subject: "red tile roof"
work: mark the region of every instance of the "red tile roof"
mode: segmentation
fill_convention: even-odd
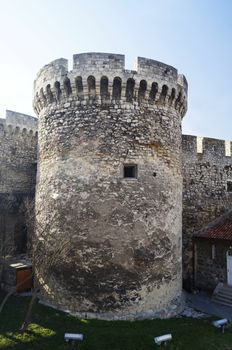
[[[194,233],[193,236],[195,238],[216,239],[223,240],[232,241],[232,210],[228,211],[228,212],[212,222],[211,223],[200,230]]]

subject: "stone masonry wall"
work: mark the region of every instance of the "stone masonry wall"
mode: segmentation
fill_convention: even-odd
[[[219,282],[226,283],[227,281],[227,267],[226,254],[231,244],[230,242],[217,241],[211,240],[198,239],[194,241],[195,245],[194,252],[195,250],[195,287],[200,289],[213,291]],[[216,256],[212,256],[212,245],[214,245],[214,255]]]
[[[183,272],[184,286],[190,290],[193,286],[193,250],[192,235],[194,231],[197,231],[230,209],[232,205],[232,192],[229,192],[228,181],[232,181],[232,169],[231,146],[231,142],[226,142],[222,140],[207,138],[197,138],[196,136],[182,135],[182,142],[183,172]]]
[[[68,71],[66,59],[55,60],[40,71],[35,82],[34,107],[39,116],[39,164],[36,203],[40,225],[48,228],[48,242],[43,264],[37,268],[37,274],[44,296],[54,304],[89,317],[116,318],[128,318],[160,316],[167,316],[175,312],[181,297],[181,221],[182,199],[181,150],[181,118],[186,112],[187,84],[185,78],[172,67],[156,61],[138,58],[136,71],[124,70],[124,55],[90,53],[74,55],[73,71]],[[68,241],[69,247],[68,254],[60,252],[59,260],[50,270],[46,259],[58,243]],[[135,178],[123,178],[124,165],[137,165]]]
[[[0,119],[0,228],[1,248],[6,248],[8,252],[20,253],[25,250],[26,244],[26,238],[25,223],[23,215],[20,211],[20,207],[24,199],[29,196],[34,197],[36,174],[37,144],[37,119],[26,115],[10,111],[6,111],[6,119]]]

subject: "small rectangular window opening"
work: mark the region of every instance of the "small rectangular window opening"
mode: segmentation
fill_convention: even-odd
[[[227,181],[227,192],[228,192],[232,193],[232,181]]]
[[[215,251],[215,246],[213,243],[212,248],[211,257],[213,261],[215,259],[215,255],[216,249]]]
[[[123,172],[123,177],[126,178],[137,178],[137,165],[124,165]]]

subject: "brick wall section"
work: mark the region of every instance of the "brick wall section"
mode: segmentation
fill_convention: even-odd
[[[197,152],[197,136],[182,135],[182,142],[183,172],[183,272],[184,284],[186,288],[192,288],[193,284],[193,253],[192,236],[193,232],[197,231],[230,209],[232,205],[232,193],[227,193],[227,181],[232,179],[232,160],[231,156],[226,156],[225,149],[225,141],[208,138],[203,138],[202,143],[202,152]]]
[[[74,70],[67,71],[67,61],[63,59],[57,60],[46,66],[40,71],[34,84],[35,90],[34,106],[39,116],[39,171],[37,187],[36,205],[39,212],[38,219],[41,224],[49,228],[50,246],[45,253],[45,257],[58,240],[70,239],[70,252],[67,257],[61,254],[60,261],[52,271],[43,288],[44,296],[55,304],[91,317],[108,318],[138,318],[158,316],[167,316],[175,312],[181,297],[181,221],[182,199],[181,150],[181,119],[186,110],[187,86],[185,78],[177,74],[176,68],[154,61],[138,57],[136,71],[124,70],[124,55],[91,53],[74,55]],[[136,164],[138,168],[138,179],[123,179],[123,164]],[[114,82],[116,77],[121,83],[121,94],[115,94]],[[42,281],[46,266],[39,266],[37,272],[38,278]],[[103,76],[108,78],[108,87],[103,89],[101,80]]]

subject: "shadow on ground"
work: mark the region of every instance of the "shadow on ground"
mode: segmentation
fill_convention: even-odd
[[[84,340],[77,349],[88,350],[152,350],[161,348],[154,344],[154,337],[164,334],[172,333],[173,339],[166,347],[167,350],[232,350],[232,333],[229,329],[224,335],[212,326],[212,318],[203,319],[181,318],[162,320],[159,319],[133,322],[127,321],[112,321],[82,320],[42,305],[36,303],[33,312],[33,322],[30,327],[30,332],[26,334],[19,334],[17,331],[21,324],[29,302],[29,298],[12,297],[6,306],[0,320],[0,349],[23,350],[61,350],[70,349],[70,347],[64,340],[64,332],[84,333]]]

